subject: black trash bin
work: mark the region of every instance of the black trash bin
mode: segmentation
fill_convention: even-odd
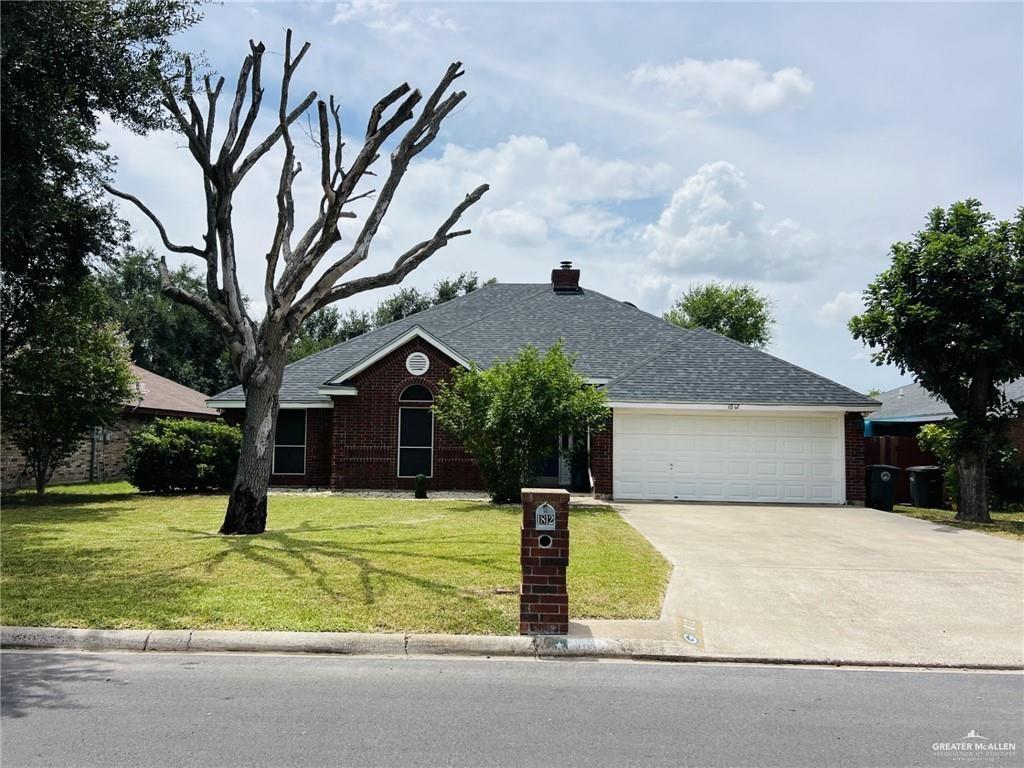
[[[892,511],[895,497],[895,491],[901,470],[898,466],[886,465],[870,465],[866,468],[867,472],[866,494],[867,498],[866,502],[869,507],[885,511]]]
[[[916,466],[907,468],[909,479],[910,492],[913,506],[923,508],[941,508],[943,504],[943,473],[941,468],[937,466]]]

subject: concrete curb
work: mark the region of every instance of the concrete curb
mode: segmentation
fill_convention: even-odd
[[[540,659],[564,659],[583,658],[701,663],[729,663],[1014,671],[1024,670],[1022,664],[962,663],[857,659],[802,658],[778,658],[707,653],[681,642],[638,639],[610,639],[567,636],[489,636],[485,635],[391,634],[319,632],[180,630],[105,630],[0,626],[0,647],[102,651],[177,652],[247,652],[393,656],[435,656],[530,657]]]

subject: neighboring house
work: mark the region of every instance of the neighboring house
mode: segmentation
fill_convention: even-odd
[[[894,436],[916,436],[920,427],[926,424],[956,418],[945,401],[924,389],[920,384],[912,383],[881,393],[876,398],[883,406],[865,419],[865,435],[869,437]],[[1018,451],[1024,454],[1024,411],[1019,410],[1017,416],[1009,423],[1008,434]],[[1024,406],[1024,377],[1004,385],[1003,390],[1006,398]]]
[[[811,372],[708,331],[682,329],[625,303],[579,286],[579,271],[563,264],[546,284],[495,284],[408,317],[291,364],[283,375],[272,484],[345,488],[411,488],[417,473],[428,475],[432,489],[481,489],[477,467],[465,451],[434,422],[431,405],[439,385],[457,367],[509,359],[528,343],[543,349],[563,339],[581,374],[607,392],[613,414],[607,430],[587,436],[564,436],[563,447],[571,440],[588,440],[594,493],[618,498],[815,503],[845,503],[863,501],[863,414],[878,407],[877,402]],[[241,420],[245,397],[238,386],[206,401],[234,422]],[[546,481],[569,484],[566,461],[555,461]]]
[[[54,484],[64,483],[95,482],[126,479],[125,455],[129,437],[157,417],[207,419],[218,419],[218,412],[206,406],[206,395],[133,364],[132,369],[137,379],[137,397],[125,405],[116,422],[108,427],[97,426],[80,445],[70,459],[56,470],[50,482]],[[4,490],[31,484],[32,480],[25,472],[24,457],[19,449],[4,434],[0,451],[0,476]]]
[[[870,464],[888,464],[905,468],[912,466],[937,464],[936,457],[921,449],[917,441],[918,430],[926,424],[955,418],[947,403],[914,382],[882,393],[875,398],[883,404],[880,409],[870,414],[865,423],[865,463]],[[1024,410],[1019,410],[1017,417],[1010,421],[1007,433],[1010,440],[1020,454],[1024,457]],[[1024,377],[1004,386],[1004,391],[1008,399],[1024,403]],[[910,500],[908,477],[903,472],[896,489],[897,501]]]

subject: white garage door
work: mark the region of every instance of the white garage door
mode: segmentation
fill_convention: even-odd
[[[843,415],[775,415],[767,412],[725,413],[631,411],[616,409],[614,413],[613,458],[613,494],[618,499],[639,499],[807,503],[844,503]]]

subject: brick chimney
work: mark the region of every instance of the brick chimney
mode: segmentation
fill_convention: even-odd
[[[555,293],[578,293],[580,289],[579,285],[580,269],[572,269],[572,261],[562,261],[559,268],[552,270],[551,276],[552,286]]]

